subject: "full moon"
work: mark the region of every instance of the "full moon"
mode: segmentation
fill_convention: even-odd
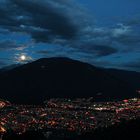
[[[24,61],[26,60],[26,56],[25,55],[21,55],[20,58],[23,62]]]

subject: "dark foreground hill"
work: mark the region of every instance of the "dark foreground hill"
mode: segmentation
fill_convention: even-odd
[[[97,100],[101,101],[108,100],[119,100],[121,99],[135,97],[136,95],[135,89],[127,82],[116,75],[114,75],[110,72],[100,68],[95,67],[91,65],[70,59],[66,58],[43,58],[45,59],[40,59],[34,62],[17,67],[11,70],[8,70],[0,74],[0,97],[6,99],[10,100],[11,102],[20,103],[36,104],[41,103],[47,98],[62,97],[70,98],[77,97],[88,97],[93,96]]]
[[[108,128],[100,128],[93,132],[94,133],[89,133],[81,136],[77,139],[82,140],[133,140],[133,139],[135,140],[140,137],[140,119],[135,119],[137,120],[133,120],[126,122],[128,121],[122,121],[121,124],[112,126]]]
[[[131,87],[132,85],[135,89],[139,89],[140,91],[140,73],[139,72],[129,71],[124,70],[112,69],[103,69],[105,70],[111,74],[119,78],[120,79],[124,80],[125,81],[130,84],[131,84]]]
[[[138,120],[133,120],[126,122],[125,121],[120,124],[112,126],[108,128],[100,128],[95,130],[95,131],[84,134],[83,134],[79,136],[73,134],[69,135],[69,138],[63,137],[58,137],[53,134],[53,136],[49,137],[45,137],[42,132],[36,131],[27,132],[21,135],[17,135],[13,133],[10,133],[3,136],[3,140],[74,140],[72,139],[79,140],[130,140],[128,139],[133,140],[134,138],[134,140],[140,137],[140,119],[136,119]]]

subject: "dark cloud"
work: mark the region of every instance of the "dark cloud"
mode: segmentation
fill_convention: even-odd
[[[108,46],[102,46],[104,45],[100,46],[102,45],[94,47],[95,49],[96,52],[97,50],[97,56],[105,56],[113,54],[118,52],[119,51],[115,48]]]
[[[0,6],[0,26],[12,32],[24,32],[30,34],[34,40],[34,41],[55,44],[62,44],[60,45],[76,48],[80,50],[81,51],[85,51],[85,52],[94,54],[98,56],[104,56],[112,54],[117,52],[117,50],[106,45],[96,45],[96,41],[92,39],[96,36],[97,31],[93,31],[93,24],[91,20],[89,17],[82,8],[78,6],[71,0],[46,0],[42,1],[38,0],[31,1],[33,0],[6,0],[6,3],[3,4],[3,6]],[[88,31],[87,28],[91,28]]]
[[[139,26],[140,24],[140,16],[134,16],[134,17],[124,22],[129,26]]]
[[[52,57],[55,56],[62,57],[60,56],[65,57],[63,56],[68,57],[75,55],[76,52],[78,56],[78,52],[80,52],[75,49],[71,48],[66,48],[59,46],[58,47],[52,48],[51,47],[46,49],[35,51],[34,53],[38,54],[44,57],[50,57],[48,56]]]
[[[12,31],[17,31],[26,32],[30,33],[33,38],[38,42],[50,42],[56,38],[60,38],[71,39],[75,37],[78,31],[78,26],[80,25],[76,25],[68,14],[66,10],[69,8],[72,8],[71,11],[76,7],[67,4],[69,3],[61,0],[57,1],[53,0],[44,0],[43,2],[39,0],[33,0],[35,1],[29,0],[7,0],[7,1],[6,5],[0,8],[0,25],[3,27],[8,29]]]
[[[129,24],[125,25],[121,24],[111,28],[105,28],[97,27],[93,24],[93,20],[90,17],[81,6],[77,6],[76,1],[70,0],[46,0],[40,1],[42,0],[3,0],[0,4],[0,27],[8,30],[12,32],[23,32],[29,34],[33,39],[37,43],[41,43],[39,42],[54,44],[59,44],[65,47],[75,48],[75,51],[80,52],[85,52],[94,56],[100,57],[109,55],[114,54],[123,50],[123,51],[128,49],[128,46],[135,48],[132,46],[140,45],[139,33],[137,34],[134,33],[133,30]],[[126,46],[126,48],[118,48],[118,46]],[[9,47],[10,48],[10,44]]]
[[[3,51],[15,49],[19,49],[21,46],[14,41],[10,40],[2,40],[4,41],[0,41],[0,51]]]
[[[47,50],[39,50],[41,51],[36,51],[36,53],[45,55],[48,54],[49,51]]]
[[[109,46],[101,45],[97,45],[89,43],[86,43],[88,44],[84,44],[87,46],[82,46],[80,47],[84,49],[81,50],[84,50],[85,48],[85,52],[92,53],[93,53],[97,56],[100,57],[98,56],[102,57],[100,56],[105,56],[113,54],[118,52],[119,51],[115,48]]]
[[[135,46],[135,47],[139,45],[140,45],[140,36],[138,32],[137,34],[135,30],[135,32],[131,29],[132,30],[127,29],[123,30],[125,29],[116,29],[118,30],[114,31],[114,35],[112,39],[113,39],[114,42],[117,42],[124,45],[131,46]]]
[[[5,61],[0,60],[0,68],[7,65]]]
[[[110,55],[118,52],[119,51],[115,48],[108,46],[98,45],[87,43],[88,44],[84,44],[84,46],[82,45],[80,46],[79,44],[79,47],[74,49],[69,49],[71,48],[67,49],[58,49],[54,50],[54,53],[58,51],[62,52],[60,53],[64,53],[65,52],[68,56],[68,53],[73,54],[73,53],[77,53],[78,56],[78,53],[82,53],[87,54],[85,53],[90,54],[94,54],[95,57],[100,57]],[[39,50],[41,51],[37,51],[36,53],[44,55],[47,55],[51,52],[48,50]],[[93,58],[93,55],[92,56]]]

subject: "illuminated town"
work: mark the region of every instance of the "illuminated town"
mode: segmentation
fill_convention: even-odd
[[[41,131],[45,134],[53,134],[53,132],[61,131],[63,133],[58,135],[62,135],[67,132],[74,133],[78,135],[83,134],[81,133],[91,132],[101,127],[107,127],[118,124],[123,120],[127,121],[132,120],[134,120],[140,117],[140,98],[128,99],[122,101],[114,102],[93,102],[93,98],[89,98],[87,99],[83,98],[73,99],[61,99],[58,98],[54,99],[50,99],[45,101],[44,104],[39,106],[35,105],[20,105],[10,104],[8,101],[0,100],[0,131],[1,137],[9,131],[12,131],[18,135],[20,135],[26,132],[31,130],[36,131],[40,130]]]

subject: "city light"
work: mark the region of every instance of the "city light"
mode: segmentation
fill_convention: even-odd
[[[0,119],[0,134],[6,133],[8,128],[8,130],[11,130],[15,132],[15,133],[19,135],[24,133],[30,130],[42,130],[44,131],[49,129],[57,132],[59,130],[66,130],[63,132],[73,132],[79,135],[80,134],[87,132],[91,132],[98,128],[103,127],[107,127],[120,123],[122,119],[127,121],[132,120],[134,120],[140,117],[140,99],[138,98],[130,99],[126,99],[122,101],[114,102],[93,102],[88,99],[84,98],[72,99],[66,99],[54,98],[56,99],[52,99],[46,100],[42,106],[32,105],[17,105],[11,104],[7,101],[2,100],[0,103],[2,111],[1,110]]]

